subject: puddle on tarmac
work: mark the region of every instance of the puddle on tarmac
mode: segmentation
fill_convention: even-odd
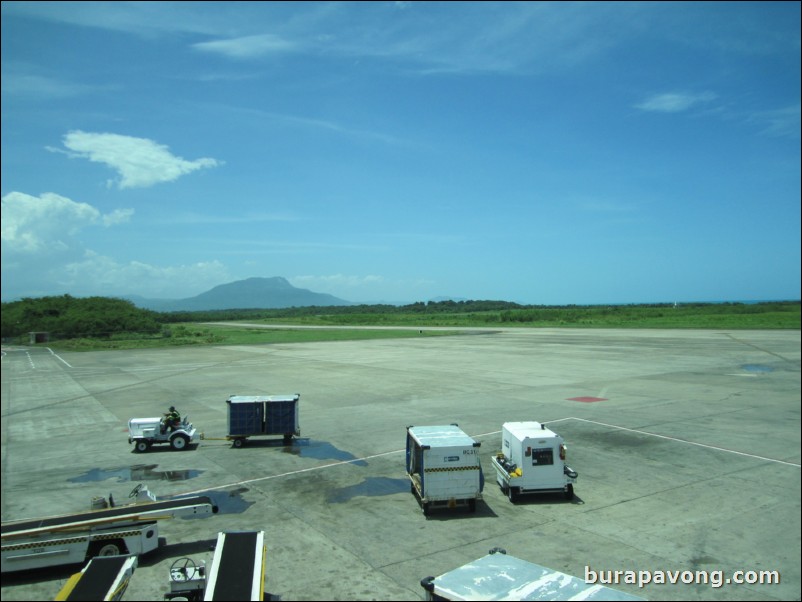
[[[213,504],[219,508],[217,514],[239,514],[244,512],[256,502],[246,502],[240,494],[250,491],[246,488],[242,487],[228,491],[219,491],[219,490],[203,492],[203,491],[192,494],[194,496],[206,496],[211,498]],[[190,520],[205,518],[204,516],[187,516],[182,518]],[[180,499],[187,496],[176,496],[162,499]]]
[[[774,369],[769,366],[757,364],[746,364],[740,367],[747,372],[764,373],[772,372]]]
[[[133,465],[135,466],[110,469],[95,468],[79,476],[67,480],[71,482],[99,482],[114,478],[118,483],[134,481],[182,481],[194,478],[200,475],[204,471],[194,470],[177,470],[161,471],[155,470],[159,465]]]
[[[313,458],[323,460],[348,461],[355,460],[353,464],[359,466],[366,466],[369,464],[364,460],[357,460],[353,454],[339,449],[327,442],[308,439],[297,439],[293,441],[293,445],[283,447],[284,452],[298,455],[301,457]]]
[[[369,477],[359,484],[344,488],[338,490],[329,494],[326,500],[330,503],[342,503],[359,496],[372,497],[391,495],[404,492],[409,492],[410,488],[410,483],[409,479],[396,479],[384,477]]]

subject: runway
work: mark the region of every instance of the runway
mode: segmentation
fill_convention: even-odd
[[[169,565],[183,556],[210,565],[218,531],[264,529],[267,548],[266,591],[284,600],[424,600],[421,578],[440,575],[501,547],[514,556],[582,578],[588,567],[600,571],[777,571],[780,584],[619,584],[613,588],[652,600],[796,600],[800,599],[800,331],[500,329],[472,335],[293,344],[221,346],[133,351],[54,353],[44,346],[4,349],[2,360],[2,521],[19,520],[87,510],[93,497],[111,494],[121,500],[141,481],[161,499],[189,493],[212,496],[222,511],[209,519],[164,521],[160,530],[168,545],[141,559],[123,600],[160,600],[169,589]],[[424,518],[403,469],[406,426],[456,423],[479,442],[486,485],[476,513],[442,510]],[[549,494],[512,504],[496,485],[489,459],[501,446],[502,423],[523,420],[543,421],[567,440],[569,463],[579,474],[573,503]],[[226,441],[228,396],[299,393],[301,438],[286,448],[279,437],[253,438],[239,450]],[[172,404],[208,437],[194,449],[177,452],[166,447],[137,455],[127,441],[127,419],[160,415]],[[2,576],[2,600],[53,599],[75,568]]]

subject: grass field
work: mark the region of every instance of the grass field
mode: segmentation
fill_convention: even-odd
[[[135,334],[114,336],[108,339],[92,339],[88,338],[59,340],[48,343],[49,347],[60,350],[83,351],[123,349],[151,348],[194,345],[236,345],[297,343],[327,341],[360,340],[442,336],[457,335],[460,331],[434,331],[363,329],[283,329],[279,328],[261,329],[250,328],[233,323],[225,326],[189,323],[184,323],[165,329],[169,335],[143,336]]]
[[[800,329],[800,302],[778,302],[754,304],[703,304],[644,306],[596,306],[542,307],[485,311],[458,311],[451,307],[449,311],[382,312],[336,311],[326,312],[326,308],[317,308],[317,312],[284,310],[271,312],[276,315],[239,321],[274,326],[266,329],[252,328],[236,321],[168,323],[158,335],[139,335],[134,333],[103,338],[79,338],[51,341],[48,345],[55,349],[82,351],[109,349],[127,349],[195,345],[235,345],[297,343],[321,341],[357,340],[443,336],[456,336],[471,328],[622,328],[755,330],[770,329]],[[445,330],[429,330],[436,326]],[[301,330],[290,326],[305,326]]]

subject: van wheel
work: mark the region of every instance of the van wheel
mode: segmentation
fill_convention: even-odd
[[[518,488],[514,487],[508,487],[508,497],[510,501],[510,502],[514,503],[518,500],[519,492]]]
[[[430,512],[430,506],[429,502],[423,502],[422,504],[422,508],[424,516],[429,516]]]
[[[566,488],[564,496],[565,495],[565,500],[572,500],[574,496],[573,484],[568,484]]]
[[[471,513],[475,513],[476,511],[477,506],[476,499],[471,499],[469,500],[468,501],[468,506],[469,510]]]

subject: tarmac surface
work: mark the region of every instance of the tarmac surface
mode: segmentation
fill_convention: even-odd
[[[609,584],[614,589],[652,600],[800,600],[800,331],[505,329],[433,337],[426,328],[420,338],[55,354],[44,346],[2,349],[2,521],[87,511],[93,498],[112,494],[119,503],[141,482],[161,499],[190,492],[215,497],[221,512],[206,519],[161,521],[159,530],[167,545],[141,558],[123,600],[161,600],[169,590],[169,567],[183,557],[210,566],[218,532],[264,530],[267,549],[265,592],[280,600],[424,600],[421,579],[446,573],[499,547],[516,557],[584,579],[587,571],[680,571],[688,577],[719,573],[731,583]],[[476,512],[443,509],[424,516],[405,471],[406,426],[456,423],[479,442],[486,485]],[[497,486],[489,458],[500,449],[503,422],[542,421],[567,440],[569,465],[579,473],[573,502],[554,494],[526,497],[513,505]],[[287,447],[279,437],[252,438],[238,450],[227,439],[227,396],[300,393],[300,437]],[[136,454],[127,440],[127,419],[161,415],[172,404],[207,436],[197,447],[178,452],[162,446]],[[2,575],[2,600],[52,600],[78,566]],[[760,571],[775,571],[780,583],[734,583],[739,576],[755,579]]]

